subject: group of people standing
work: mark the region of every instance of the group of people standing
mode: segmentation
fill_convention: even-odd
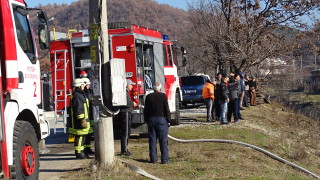
[[[256,103],[256,82],[254,77],[249,77],[251,78],[244,77],[243,73],[231,73],[230,76],[224,76],[220,73],[217,73],[214,82],[208,79],[203,87],[202,94],[207,110],[207,122],[214,122],[220,120],[221,124],[227,124],[231,123],[232,115],[235,123],[236,123],[243,119],[240,110],[244,109],[243,107],[249,107],[248,98],[250,99],[250,105],[255,107]]]
[[[74,88],[75,88],[70,101],[70,118],[67,125],[69,134],[75,135],[74,147],[75,149],[75,155],[77,159],[84,159],[89,158],[89,154],[93,154],[90,144],[90,140],[92,140],[93,134],[93,108],[92,104],[93,98],[93,94],[90,88],[90,80],[82,72],[80,78],[76,78],[73,83]],[[159,140],[161,155],[161,164],[169,164],[168,153],[168,129],[170,126],[171,116],[166,95],[161,92],[162,87],[161,83],[156,82],[153,88],[154,92],[147,95],[145,100],[144,117],[148,127],[150,163],[157,163],[157,140]],[[131,131],[131,118],[133,109],[138,107],[143,108],[133,101],[132,100],[129,94],[135,84],[137,84],[128,79],[126,81],[126,98],[127,102],[126,105],[120,106],[120,111],[117,117],[121,124],[121,150],[120,155],[129,156],[133,155],[128,149],[128,142]]]

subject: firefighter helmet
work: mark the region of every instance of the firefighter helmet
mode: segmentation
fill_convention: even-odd
[[[83,78],[87,77],[87,75],[86,71],[82,70],[80,73],[80,77]]]
[[[81,85],[85,85],[85,84],[84,80],[80,78],[76,78],[73,83],[73,86],[76,87],[80,87]]]
[[[85,85],[90,85],[91,84],[89,79],[87,78],[82,78],[83,82],[84,80]]]

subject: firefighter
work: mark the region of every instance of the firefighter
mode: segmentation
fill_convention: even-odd
[[[91,84],[89,79],[87,78],[82,78],[82,81],[83,79],[85,84],[84,91],[86,96],[88,100],[88,103],[87,103],[89,111],[89,117],[90,125],[89,134],[87,136],[84,147],[84,153],[87,154],[94,154],[94,152],[92,151],[90,142],[93,138],[94,127],[93,110],[93,102],[92,104],[93,98],[93,93],[91,88],[90,90],[90,84]]]
[[[88,112],[88,100],[86,97],[84,90],[85,84],[82,78],[76,78],[73,83],[75,90],[71,97],[71,104],[70,102],[71,110],[71,123],[69,127],[69,134],[75,135],[74,148],[75,146],[75,154],[77,159],[84,159],[89,157],[88,154],[84,153],[84,144],[86,140],[86,138],[89,132],[90,126]]]

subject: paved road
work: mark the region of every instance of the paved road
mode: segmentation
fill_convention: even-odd
[[[73,143],[68,143],[68,135],[62,132],[59,132],[55,134],[53,130],[54,126],[54,120],[52,112],[46,112],[45,117],[49,122],[51,128],[51,132],[50,136],[45,139],[46,148],[49,152],[40,155],[40,169],[39,180],[50,180],[69,179],[67,173],[70,171],[75,171],[82,168],[82,164],[83,164],[90,160],[79,160],[75,159],[74,152]],[[63,131],[63,123],[58,123],[56,127],[61,131]],[[81,163],[78,162],[81,161]]]

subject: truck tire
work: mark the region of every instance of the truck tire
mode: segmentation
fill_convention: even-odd
[[[174,114],[174,119],[172,121],[172,125],[179,125],[180,123],[180,102],[179,93],[176,93],[175,96],[175,104],[176,110]]]
[[[13,163],[10,169],[11,173],[10,172],[11,179],[25,180],[24,179],[34,180],[38,179],[39,171],[39,152],[37,136],[33,127],[29,122],[23,121],[16,121],[14,128],[13,137]]]

